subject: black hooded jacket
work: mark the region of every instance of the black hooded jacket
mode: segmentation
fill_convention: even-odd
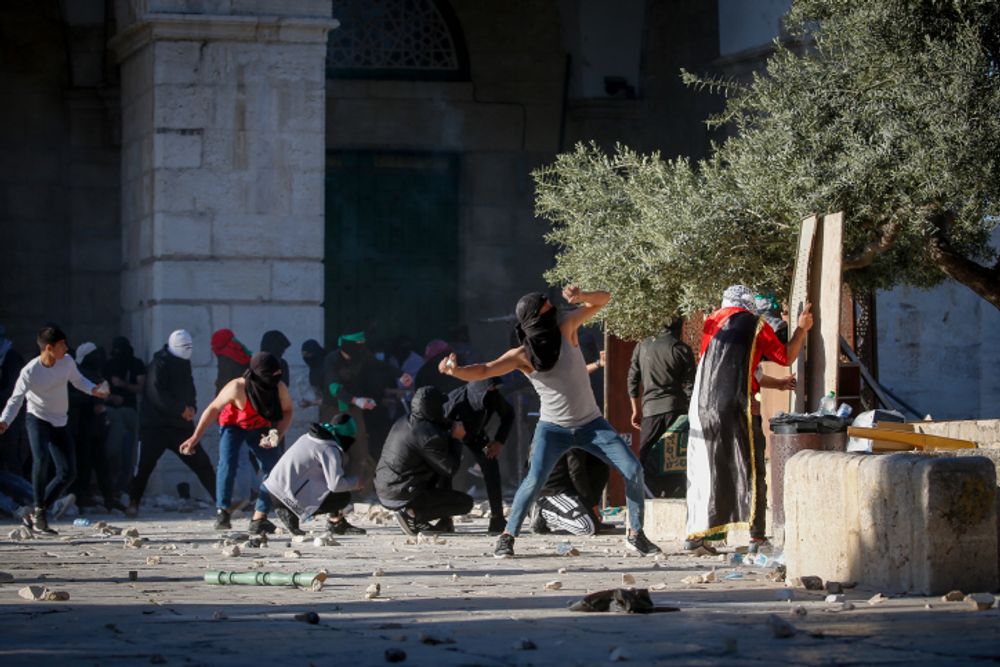
[[[513,424],[514,411],[498,389],[491,389],[499,384],[496,378],[466,383],[449,393],[445,413],[448,419],[462,422],[466,432],[464,443],[481,448],[491,440],[505,443]],[[493,415],[497,415],[499,422],[494,435],[491,439],[484,431]]]
[[[396,421],[385,442],[375,473],[375,490],[381,502],[386,506],[397,508],[403,506],[422,492],[436,486],[442,477],[451,478],[460,466],[460,448],[452,446],[449,430],[450,426],[444,415],[445,395],[435,388],[425,387],[416,392],[411,404],[411,414]]]
[[[284,358],[284,352],[289,348],[291,344],[287,337],[281,331],[275,330],[269,330],[263,334],[260,345],[260,351],[270,353],[278,359],[281,367],[282,375],[281,379],[287,386],[291,387],[289,368],[288,362]]]
[[[195,423],[185,420],[182,415],[186,407],[196,408],[196,393],[190,361],[177,357],[170,353],[166,345],[155,354],[147,369],[147,377],[144,389],[144,400],[142,406],[140,421],[142,429],[170,428],[193,432]]]

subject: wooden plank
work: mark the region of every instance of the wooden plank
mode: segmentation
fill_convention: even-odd
[[[797,320],[809,298],[809,289],[810,269],[815,243],[817,224],[817,216],[810,216],[801,222],[793,278],[788,300],[789,314],[789,336],[792,336],[797,328]],[[795,412],[804,412],[806,403],[806,387],[805,383],[807,350],[803,350],[795,364],[793,372],[799,380],[798,388],[790,396],[789,410]]]
[[[976,443],[970,441],[918,433],[900,431],[884,428],[852,427],[847,428],[849,437],[865,438],[903,444],[922,449],[945,449],[949,450],[964,449],[977,449]]]
[[[635,342],[625,341],[611,335],[605,334],[605,384],[604,409],[605,417],[615,430],[622,436],[638,456],[639,431],[631,427],[631,404],[627,390],[627,377]],[[625,505],[625,487],[624,480],[618,471],[612,467],[606,492],[606,504],[616,506]]]
[[[819,408],[820,399],[830,391],[836,391],[838,384],[840,311],[841,307],[842,280],[843,213],[824,216],[819,226],[817,243],[810,272],[809,293],[814,319],[814,326],[808,338],[805,378],[800,376],[799,384],[806,387],[806,411],[813,411]]]

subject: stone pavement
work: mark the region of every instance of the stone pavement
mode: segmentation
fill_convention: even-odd
[[[995,662],[1000,654],[1000,610],[973,611],[966,603],[919,597],[893,598],[872,606],[867,602],[877,591],[853,589],[845,592],[854,609],[824,602],[825,593],[794,589],[792,601],[781,601],[786,585],[767,580],[768,569],[730,566],[717,558],[678,553],[680,544],[661,544],[667,555],[659,560],[626,555],[621,533],[590,538],[526,534],[517,540],[517,559],[495,561],[483,518],[458,524],[458,533],[421,543],[403,535],[394,524],[375,524],[356,514],[352,520],[370,530],[367,536],[339,537],[336,547],[290,542],[288,536],[274,536],[266,547],[223,558],[208,510],[192,514],[151,510],[135,521],[112,515],[93,517],[123,528],[137,528],[147,544],[125,549],[123,536],[95,536],[96,530],[56,521],[60,536],[16,542],[5,537],[15,524],[5,523],[0,549],[0,571],[12,574],[15,582],[0,584],[0,665],[247,665],[278,661],[288,665],[385,665],[387,648],[405,651],[405,664],[443,666],[600,665],[617,658],[636,664],[946,664]],[[572,613],[566,607],[589,591],[622,586],[624,574],[633,575],[637,587],[649,587],[655,604],[679,606],[680,612],[640,615]],[[206,585],[202,579],[205,570],[312,571],[325,567],[331,575],[321,591],[295,588]],[[68,602],[32,602],[19,597],[18,590],[33,583],[71,594]],[[795,626],[794,637],[776,639],[768,620],[774,614]],[[716,569],[717,583],[689,584],[682,580]],[[294,619],[295,615],[312,610],[321,618],[315,626]],[[374,581],[381,584],[380,597],[366,600],[365,591]],[[559,556],[561,542],[571,542],[580,555]],[[559,580],[559,590],[545,590],[545,583]],[[299,559],[285,555],[292,548],[302,553]],[[734,571],[741,579],[724,579]]]

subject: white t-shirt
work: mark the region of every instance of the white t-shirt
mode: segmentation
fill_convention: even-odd
[[[68,355],[57,361],[50,367],[44,366],[38,356],[27,363],[21,371],[12,394],[4,409],[0,420],[9,425],[20,411],[23,401],[27,398],[27,409],[28,413],[57,427],[66,426],[69,404],[67,383],[71,382],[77,389],[89,395],[95,387],[93,383],[81,375],[74,360]]]

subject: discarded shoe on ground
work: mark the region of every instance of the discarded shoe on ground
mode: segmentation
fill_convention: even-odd
[[[680,611],[678,607],[654,606],[647,589],[616,588],[594,592],[575,602],[569,607],[569,611],[589,612],[637,613],[641,614]]]

